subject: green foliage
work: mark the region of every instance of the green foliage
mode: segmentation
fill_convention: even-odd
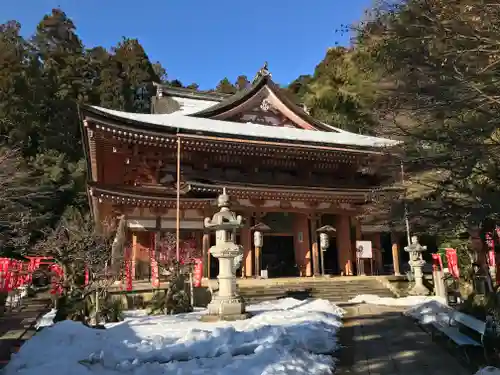
[[[498,135],[499,124],[497,95],[499,87],[498,65],[500,55],[496,41],[500,35],[497,4],[473,0],[466,4],[441,0],[408,0],[404,1],[383,1],[371,12],[370,16],[357,30],[357,49],[366,70],[379,81],[374,109],[378,118],[386,120],[382,123],[386,134],[405,140],[401,153],[408,176],[408,185],[413,192],[407,199],[412,224],[428,231],[453,233],[457,227],[468,228],[480,226],[486,218],[496,220],[500,219],[499,183],[500,147]]]
[[[135,112],[149,112],[150,98],[153,92],[152,81],[166,81],[167,74],[160,64],[151,64],[139,40],[123,38],[111,51],[99,46],[87,49],[78,36],[76,25],[61,9],[55,9],[40,20],[33,37],[26,39],[21,35],[21,25],[13,20],[0,26],[0,131],[0,148],[5,150],[2,155],[11,155],[6,159],[2,158],[3,171],[17,171],[4,180],[5,186],[0,231],[3,251],[18,252],[31,251],[30,247],[59,224],[70,208],[83,212],[88,210],[85,189],[86,170],[81,139],[77,104],[82,103]],[[26,193],[26,199],[20,198],[21,192]]]
[[[215,91],[218,92],[226,94],[232,94],[236,93],[237,89],[229,80],[226,76],[217,85]]]
[[[152,315],[163,314],[175,314],[191,312],[193,311],[188,293],[186,291],[186,273],[182,270],[178,264],[174,264],[169,267],[170,275],[168,281],[168,289],[164,292],[158,292],[154,294],[153,298],[149,304],[148,313]]]
[[[376,122],[371,113],[372,87],[372,82],[366,74],[361,70],[356,62],[356,54],[354,50],[339,47],[329,49],[324,59],[317,65],[313,75],[302,75],[290,84],[286,90],[297,98],[298,102],[305,104],[312,116],[324,122],[349,131],[366,134],[374,134]]]
[[[237,77],[235,86],[236,86],[237,91],[245,90],[247,88],[251,85],[250,81],[248,80],[247,76],[243,75],[241,75]]]

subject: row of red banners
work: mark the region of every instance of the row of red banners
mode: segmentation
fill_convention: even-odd
[[[156,250],[156,243],[155,234],[152,232],[150,240],[149,258],[151,270],[151,283],[154,288],[160,288],[158,258],[161,263],[167,263],[169,256],[165,252]],[[125,260],[124,264],[125,278],[125,289],[130,292],[133,288],[133,281],[135,278],[135,271],[136,265],[132,255],[132,249],[129,247],[125,249]],[[194,264],[193,281],[194,287],[200,287],[203,275],[203,268],[202,259],[197,257],[190,257],[180,259],[180,264]],[[195,241],[184,241],[190,248],[196,246]],[[188,252],[192,255],[193,252]]]
[[[0,258],[0,291],[5,292],[9,292],[31,283],[33,274],[40,266],[40,264],[44,257],[30,257],[28,262],[6,258]],[[51,294],[60,294],[62,290],[60,281],[63,275],[62,268],[58,265],[54,263],[48,269],[53,272],[55,277],[52,278],[51,283]]]
[[[460,278],[460,273],[458,263],[458,257],[456,249],[450,248],[445,248],[445,254],[448,266],[448,270],[452,276],[456,279]],[[444,269],[443,260],[440,253],[433,253],[432,256],[435,266],[442,270]]]

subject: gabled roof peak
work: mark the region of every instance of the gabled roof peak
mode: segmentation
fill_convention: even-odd
[[[272,74],[270,72],[268,68],[268,63],[266,60],[263,66],[262,66],[256,74],[253,80],[252,84],[256,83],[259,80],[264,77],[267,77],[272,78]]]

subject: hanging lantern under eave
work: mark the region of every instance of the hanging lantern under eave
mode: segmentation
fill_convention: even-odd
[[[320,240],[320,246],[322,250],[324,250],[328,249],[330,245],[330,241],[329,236],[327,233],[321,233],[319,234]]]
[[[263,236],[262,232],[258,231],[254,231],[253,237],[254,241],[254,246],[257,247],[262,247],[263,245]]]

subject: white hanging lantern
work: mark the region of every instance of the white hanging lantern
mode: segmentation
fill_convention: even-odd
[[[320,233],[319,238],[320,236],[320,245],[321,249],[325,250],[329,248],[330,243],[329,239],[329,235],[326,233]]]
[[[263,245],[263,237],[262,232],[258,231],[254,231],[254,236],[253,234],[254,240],[254,246],[257,247],[262,247]]]

